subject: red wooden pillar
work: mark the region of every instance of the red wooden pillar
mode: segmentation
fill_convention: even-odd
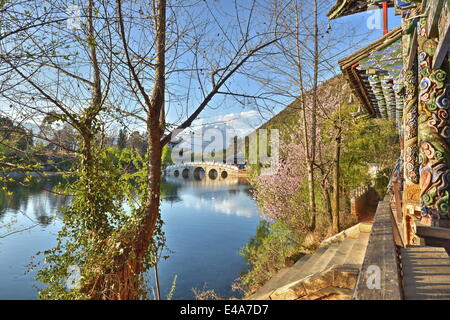
[[[385,1],[382,3],[383,17],[383,35],[386,35],[388,32],[388,3],[389,2]]]

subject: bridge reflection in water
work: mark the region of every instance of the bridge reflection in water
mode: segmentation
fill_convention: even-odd
[[[247,171],[242,169],[234,165],[210,162],[188,162],[190,163],[185,163],[168,166],[164,169],[164,174],[166,178],[185,179],[199,181],[206,183],[210,183],[218,181],[225,182],[236,183],[240,181],[247,181]]]
[[[198,187],[206,187],[214,189],[227,189],[227,186],[242,185],[248,185],[249,181],[247,177],[229,177],[225,179],[212,179],[205,177],[201,180],[192,177],[186,178],[175,177],[164,175],[164,181],[169,183],[173,185],[178,185]]]
[[[187,178],[183,178],[182,173],[176,177],[173,174],[175,170],[179,170],[179,168],[171,171],[168,175],[166,170],[161,185],[161,196],[163,200],[172,203],[186,201],[186,199],[182,200],[181,194],[188,192],[191,195],[196,195],[199,199],[203,199],[205,195],[210,196],[216,200],[220,199],[224,195],[232,194],[234,195],[243,192],[250,198],[253,196],[250,190],[251,189],[248,177],[246,176],[242,176],[228,175],[225,179],[219,175],[215,178],[211,178],[207,175],[205,170],[199,170],[194,174],[195,169],[191,171],[191,173]]]

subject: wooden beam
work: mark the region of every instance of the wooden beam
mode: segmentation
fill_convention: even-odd
[[[382,3],[383,17],[383,36],[387,34],[388,32],[388,3],[389,2],[385,1]]]
[[[438,227],[433,227],[422,225],[419,224],[421,223],[416,223],[416,233],[419,237],[428,238],[428,237],[449,240],[450,242],[450,229]]]

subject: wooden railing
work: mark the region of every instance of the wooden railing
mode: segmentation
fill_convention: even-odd
[[[430,246],[444,247],[450,256],[450,229],[446,228],[437,227],[429,226],[424,225],[419,222],[416,222],[416,236],[421,238],[423,240],[423,244]]]
[[[397,174],[395,172],[391,179],[392,194],[391,199],[393,202],[391,200],[391,214],[392,216],[394,241],[396,245],[404,247],[405,245],[410,243],[412,237],[410,232],[411,228],[409,225],[409,221],[408,217],[405,217],[403,207],[402,196],[400,186],[400,180]],[[392,210],[392,206],[395,211],[394,213]]]
[[[400,266],[398,254],[398,247],[404,247],[408,242],[408,235],[406,226],[407,220],[403,215],[402,202],[400,168],[400,161],[399,161],[391,176],[387,192],[383,200],[379,202],[375,215],[370,237],[364,260],[354,292],[353,299],[360,300],[398,300],[402,299],[403,292],[401,283]]]
[[[420,223],[420,201],[404,200],[402,196],[402,180],[400,167],[392,173],[387,194],[383,200],[379,202],[376,212],[369,241],[364,260],[354,292],[353,299],[362,300],[397,300],[403,298],[403,293],[398,248],[416,244],[444,247],[450,255],[450,229],[429,226]]]
[[[388,194],[383,201],[379,202],[375,215],[374,221],[365,256],[355,289],[353,299],[358,300],[397,300],[402,299],[401,279],[400,277],[398,257],[393,231],[395,227],[390,202],[392,194]]]
[[[391,204],[393,224],[393,231],[395,243],[398,246],[402,247],[413,244],[419,244],[419,240],[416,235],[415,228],[416,215],[420,209],[420,202],[409,200],[403,198],[402,188],[403,182],[401,166],[399,161],[391,177],[391,180],[389,184],[390,188],[388,191],[391,197]]]

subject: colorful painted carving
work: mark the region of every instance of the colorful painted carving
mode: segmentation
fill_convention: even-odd
[[[402,10],[409,9],[416,6],[416,2],[412,0],[395,0],[395,7],[398,9]]]
[[[386,118],[388,118],[387,106],[386,101],[384,98],[380,77],[377,75],[372,75],[374,76],[369,76],[369,82],[372,88],[374,94],[377,101],[377,105],[378,105],[380,111],[381,117]]]
[[[419,125],[418,130],[420,174],[420,192],[423,214],[430,215],[435,220],[449,217],[449,208],[450,148],[449,144],[450,132],[448,106],[449,106],[447,76],[446,72],[441,69],[431,69],[432,61],[437,45],[436,40],[427,38],[426,18],[421,18],[418,25],[418,42],[419,88]]]
[[[403,96],[404,98],[403,89],[403,79],[402,77],[398,77],[392,82],[394,83],[393,88],[395,96],[396,114],[395,112],[396,120],[396,125],[398,129],[400,137],[401,135],[402,137],[403,117],[403,111],[404,107]]]
[[[417,86],[417,62],[409,68],[411,49],[415,44],[415,37],[408,33],[410,26],[410,21],[405,19],[410,14],[416,15],[415,9],[407,11],[402,22],[402,57],[403,63],[401,75],[403,82],[403,87],[404,115],[403,122],[404,136],[403,155],[405,187],[419,183],[419,168],[418,127],[418,101],[417,97],[418,93]],[[405,193],[404,195],[405,199],[409,199]]]
[[[404,79],[405,87],[404,104],[405,108],[404,113],[404,176],[407,184],[415,184],[419,183],[418,140],[418,116],[417,93],[417,79],[414,70],[406,70]]]
[[[381,85],[383,93],[384,99],[386,102],[387,111],[388,119],[395,121],[396,120],[396,116],[395,115],[396,111],[395,94],[393,88],[393,80],[390,78],[385,78],[381,80]]]
[[[370,100],[372,105],[375,112],[375,117],[377,118],[381,118],[380,108],[379,107],[378,102],[372,89],[372,87],[369,81],[369,77],[366,72],[365,70],[360,70],[359,74],[365,86]]]
[[[383,2],[387,2],[389,7],[391,7],[395,4],[393,0],[336,0],[335,4],[326,15],[330,18],[328,19],[333,19],[360,12],[366,11],[372,7],[380,7]]]
[[[399,127],[399,132],[404,134],[404,139],[400,138],[402,149],[402,159],[404,163],[405,191],[404,199],[421,199],[423,215],[431,216],[436,225],[450,225],[450,125],[449,104],[450,86],[447,73],[450,62],[449,56],[450,42],[450,0],[395,0],[396,13],[402,13],[402,40],[401,57],[397,56],[396,43],[386,41],[386,45],[372,52],[358,61],[357,68],[363,82],[364,90],[377,116],[395,119]],[[369,5],[378,1],[336,0],[336,4],[328,15],[332,18],[367,10]],[[400,122],[400,113],[403,106],[403,118]]]
[[[399,39],[381,48],[376,50],[371,53],[366,57],[360,60],[360,68],[367,70],[371,69],[377,72],[381,76],[385,78],[393,79],[399,76],[402,69],[402,41],[400,37]]]
[[[398,79],[400,75],[402,66],[402,43],[400,38],[374,51],[359,61],[358,70],[365,71],[368,76],[365,85],[374,108],[377,115],[397,122],[397,116],[398,104],[394,87],[394,79]]]

